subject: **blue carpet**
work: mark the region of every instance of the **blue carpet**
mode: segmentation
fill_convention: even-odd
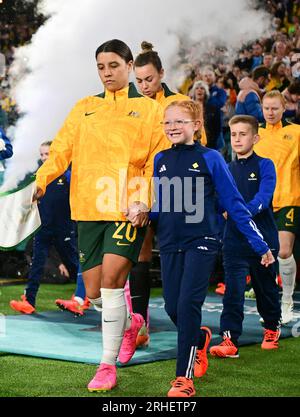
[[[92,309],[87,311],[84,317],[76,318],[68,312],[54,311],[31,315],[19,315],[2,317],[0,333],[0,351],[18,354],[94,364],[98,364],[102,353],[102,336],[100,330],[100,314]],[[165,312],[162,298],[151,299],[150,309],[151,325],[151,345],[146,349],[137,350],[129,365],[176,358],[176,332],[175,327],[171,322]],[[241,345],[261,343],[263,330],[259,322],[259,316],[257,312],[255,300],[246,300],[245,308],[244,332],[240,340]],[[209,326],[213,333],[213,344],[218,343],[220,339],[219,332],[219,319],[222,308],[222,297],[215,295],[208,295],[203,308],[203,325]],[[294,322],[290,325],[282,328],[282,337],[290,337]],[[300,320],[300,301],[296,301],[295,319]]]

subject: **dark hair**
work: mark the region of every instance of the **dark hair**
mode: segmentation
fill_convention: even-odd
[[[117,54],[127,63],[131,61],[133,61],[133,56],[131,51],[127,44],[122,41],[117,39],[113,39],[106,42],[99,46],[96,51],[95,56],[97,60],[97,58],[98,54],[102,52],[112,52]]]
[[[45,141],[41,143],[40,146],[49,146],[50,147],[52,143],[52,141]]]
[[[298,80],[293,81],[290,85],[289,85],[287,89],[290,94],[295,94],[300,95],[300,81]]]
[[[134,62],[134,66],[136,67],[140,67],[144,66],[148,64],[152,64],[156,69],[159,73],[162,69],[162,64],[157,52],[153,50],[153,45],[147,41],[143,41],[141,44],[142,52],[138,55],[137,56]]]
[[[254,80],[256,80],[262,76],[266,78],[267,78],[270,72],[268,68],[262,65],[255,67],[251,74],[251,78]]]
[[[250,125],[252,129],[253,134],[257,134],[258,132],[259,125],[258,121],[255,117],[248,115],[235,115],[230,119],[228,124],[229,124],[230,127],[235,124],[240,123],[244,123]]]
[[[282,65],[284,65],[286,68],[286,64],[282,61],[278,61],[274,63],[270,69],[270,74],[273,78],[274,77],[278,76],[278,68]]]

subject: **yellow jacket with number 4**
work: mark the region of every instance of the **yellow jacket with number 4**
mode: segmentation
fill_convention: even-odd
[[[284,207],[291,206],[300,206],[300,130],[300,126],[295,124],[291,124],[279,122],[275,125],[266,124],[259,128],[260,141],[254,146],[254,150],[259,156],[269,158],[274,162],[276,170],[277,180],[273,200],[273,210],[277,211]]]
[[[190,97],[187,96],[183,94],[179,93],[172,92],[165,83],[162,83],[162,90],[159,91],[156,95],[155,99],[163,108],[164,109],[172,102],[177,101],[181,101],[190,100]],[[207,140],[205,130],[203,126],[202,125],[201,132],[201,136],[200,141],[203,146],[206,146],[207,142]]]
[[[51,145],[49,158],[37,172],[36,179],[38,187],[45,191],[47,185],[66,170],[72,162],[70,193],[71,216],[73,220],[92,221],[112,221],[125,220],[123,212],[132,201],[142,201],[149,207],[151,203],[150,198],[150,186],[153,169],[153,162],[155,154],[170,146],[164,134],[160,123],[162,119],[162,108],[156,101],[139,94],[131,82],[128,87],[114,93],[107,91],[97,96],[89,96],[81,100],[74,106]]]

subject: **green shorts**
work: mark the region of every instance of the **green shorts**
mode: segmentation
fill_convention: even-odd
[[[300,207],[296,206],[287,206],[274,213],[274,217],[276,221],[277,225],[279,231],[288,231],[297,234],[300,232]]]
[[[102,264],[104,254],[110,253],[119,255],[129,259],[134,263],[137,263],[140,251],[144,238],[146,230],[146,227],[140,228],[133,227],[130,222],[97,221],[78,221],[78,238],[79,260],[82,271],[86,271],[98,265]]]

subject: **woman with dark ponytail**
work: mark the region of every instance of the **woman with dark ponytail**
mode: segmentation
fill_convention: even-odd
[[[173,101],[185,100],[189,99],[185,95],[171,91],[168,87],[162,80],[164,76],[164,71],[161,60],[157,52],[153,50],[153,45],[147,41],[143,41],[141,44],[142,52],[135,58],[134,65],[134,71],[138,87],[142,94],[159,102],[164,108]]]

